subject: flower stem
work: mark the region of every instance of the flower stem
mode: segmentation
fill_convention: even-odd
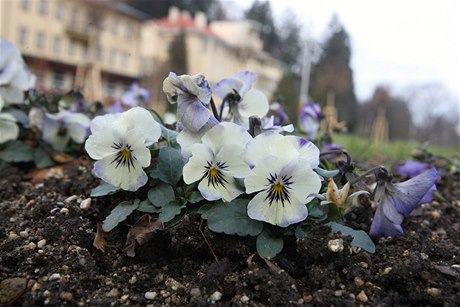
[[[221,121],[221,119],[219,115],[214,101],[212,97],[211,98],[210,102],[212,111],[215,118],[219,121]]]
[[[352,160],[350,155],[347,151],[339,149],[337,150],[333,150],[321,153],[320,152],[320,156],[323,156],[335,154],[342,154],[346,156],[347,160],[347,164],[351,164]]]
[[[387,172],[386,168],[383,166],[377,166],[368,170],[352,180],[349,181],[349,184],[352,185],[353,185],[360,181],[370,174],[376,171],[377,170],[383,170]]]

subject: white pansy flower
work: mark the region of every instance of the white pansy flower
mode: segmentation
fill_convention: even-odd
[[[61,111],[55,114],[44,113],[42,120],[34,119],[31,123],[36,121],[39,125],[39,128],[42,132],[42,137],[44,141],[52,145],[56,150],[63,151],[66,147],[71,139],[77,143],[80,144],[84,143],[88,135],[91,120],[85,114],[66,111]],[[39,117],[36,114],[31,112],[35,117]]]
[[[214,88],[215,94],[221,98],[226,105],[224,110],[227,114],[222,117],[230,120],[248,129],[249,127],[249,117],[252,116],[264,117],[269,111],[269,104],[265,95],[260,91],[255,89],[251,89],[257,78],[257,74],[249,71],[243,71],[223,80],[219,81]]]
[[[310,194],[319,192],[321,185],[321,179],[313,170],[319,164],[319,149],[312,143],[296,136],[283,136],[279,134],[270,132],[261,134],[248,143],[246,154],[246,161],[253,166],[251,173],[244,179],[247,194],[258,192],[248,204],[248,214],[250,218],[283,227],[303,221],[308,215],[308,210],[305,204],[309,202],[312,198]]]
[[[31,86],[33,76],[28,72],[25,64],[20,52],[15,45],[8,41],[4,40],[0,40],[0,96],[3,104],[22,103],[24,99],[24,91],[28,90]]]
[[[146,184],[148,178],[143,168],[148,167],[151,162],[151,156],[150,151],[147,147],[156,143],[161,135],[161,127],[153,118],[149,111],[140,107],[134,107],[124,113],[108,114],[94,118],[91,124],[91,134],[85,144],[86,151],[92,159],[99,160],[95,163],[93,171],[96,176],[113,185],[119,187],[124,190],[135,191]]]
[[[184,167],[183,172],[183,176],[185,183],[190,184],[197,181],[200,181],[198,188],[204,198],[211,201],[221,199],[228,202],[245,192],[236,183],[235,178],[243,178],[247,176],[250,170],[248,165],[244,161],[244,149],[246,145],[251,139],[251,137],[244,128],[232,123],[222,123],[215,126],[205,133],[201,139],[202,143],[193,145],[191,152],[191,157]]]

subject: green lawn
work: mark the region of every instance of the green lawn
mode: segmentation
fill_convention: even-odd
[[[412,152],[422,145],[419,143],[407,141],[393,141],[386,144],[378,144],[374,143],[369,139],[352,135],[341,134],[333,136],[333,142],[344,146],[344,149],[348,151],[354,159],[362,158],[376,160],[382,162],[392,162],[405,160],[410,158]],[[460,155],[460,148],[452,146],[453,147],[428,145],[427,149],[433,154],[449,158]]]

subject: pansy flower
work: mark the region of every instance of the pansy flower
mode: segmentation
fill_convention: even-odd
[[[42,133],[42,137],[44,141],[52,145],[55,150],[62,151],[65,149],[71,139],[78,144],[84,143],[89,133],[90,119],[85,114],[66,111],[61,111],[55,114],[51,114],[43,111],[37,108],[33,108],[29,114],[29,118],[32,125],[36,126]]]
[[[178,76],[174,73],[172,71],[163,83],[163,90],[166,95],[169,102],[173,104],[178,103],[177,112],[178,119],[177,124],[177,128],[179,131],[186,130],[192,133],[196,133],[206,131],[213,126],[218,124],[218,122],[211,113],[207,107],[211,99],[211,90],[209,85],[205,78],[204,74],[198,74],[193,76],[185,75]]]
[[[302,105],[302,106],[299,112],[300,127],[302,131],[306,133],[306,135],[309,140],[313,140],[315,138],[316,134],[320,127],[321,116],[321,108],[319,104],[311,103],[306,103]]]
[[[275,133],[267,132],[259,135],[249,142],[246,151],[246,161],[252,168],[250,173],[244,180],[247,194],[257,193],[248,204],[248,214],[250,218],[283,227],[302,221],[309,215],[306,205],[312,198],[311,194],[318,193],[321,187],[321,180],[317,173],[312,170],[319,165],[319,149],[312,143],[302,138],[293,136],[285,136]]]
[[[423,171],[427,169],[429,167],[428,163],[421,162],[413,160],[406,160],[404,164],[401,165],[395,170],[402,176],[411,178],[419,174]]]
[[[161,130],[160,126],[153,118],[149,111],[140,107],[135,107],[123,113],[109,114],[95,117],[91,123],[91,134],[85,143],[85,148],[91,158],[98,160],[94,165],[93,172],[96,176],[113,185],[119,187],[124,190],[135,191],[146,184],[148,178],[143,168],[148,167],[151,162],[151,156],[150,151],[147,147],[157,142],[161,134]]]
[[[436,187],[435,183],[438,179],[438,174],[435,168],[431,168],[408,180],[403,182],[394,184],[391,182],[392,178],[388,173],[381,171],[377,175],[379,179],[375,194],[375,200],[377,203],[377,207],[369,234],[373,237],[396,236],[401,235],[403,232],[401,225],[404,219],[418,206],[432,200],[432,194]]]
[[[183,172],[184,182],[188,184],[198,181],[200,181],[198,188],[204,198],[211,201],[221,199],[228,202],[245,192],[242,188],[237,185],[235,178],[245,178],[248,174],[250,170],[248,165],[244,161],[244,149],[246,145],[252,138],[245,129],[233,123],[224,122],[212,128],[202,136],[201,142],[192,146],[191,153],[191,157],[184,167]]]
[[[34,82],[34,77],[29,73],[19,50],[15,45],[8,41],[4,40],[0,40],[0,96],[3,104],[22,103],[24,99],[24,91],[30,89]]]
[[[246,128],[249,128],[249,117],[252,116],[264,117],[269,111],[269,105],[266,97],[260,90],[251,89],[257,78],[257,74],[249,71],[243,71],[223,80],[219,81],[214,88],[215,94],[222,99],[222,103],[227,103],[229,108],[228,109],[229,115],[224,119],[230,120]]]
[[[121,100],[122,104],[128,107],[142,106],[147,102],[150,100],[150,93],[147,89],[143,88],[141,88],[137,82],[134,82],[126,92],[122,95]]]
[[[281,125],[290,123],[289,117],[288,116],[283,106],[280,102],[276,101],[270,104],[269,109],[269,114],[273,114],[271,115],[274,116],[274,124],[279,126]]]

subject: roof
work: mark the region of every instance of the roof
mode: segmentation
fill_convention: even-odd
[[[140,20],[147,20],[151,17],[147,14],[125,3],[121,2],[108,2],[107,4],[114,10],[124,15]]]
[[[181,14],[180,13],[176,21],[171,21],[168,17],[164,17],[160,19],[153,20],[153,23],[163,28],[170,29],[185,29],[194,30],[201,33],[205,35],[219,40],[224,41],[221,37],[211,30],[208,26],[202,27],[198,27],[194,19],[190,17],[186,17]]]

